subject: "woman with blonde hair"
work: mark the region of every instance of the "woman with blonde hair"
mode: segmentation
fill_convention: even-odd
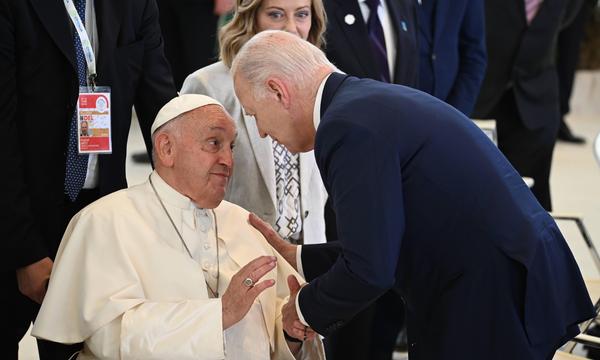
[[[254,118],[245,114],[235,94],[230,69],[233,59],[244,44],[257,33],[266,30],[282,30],[295,34],[319,47],[323,46],[326,17],[322,0],[237,0],[233,19],[221,29],[219,36],[221,61],[198,70],[187,77],[180,93],[194,93],[207,95],[220,101],[236,122],[238,133],[234,155],[234,170],[229,182],[225,199],[252,211],[269,223],[285,239],[294,243],[324,243],[325,239],[324,207],[327,197],[314,157],[313,153],[292,154],[282,145],[268,137],[261,138]]]

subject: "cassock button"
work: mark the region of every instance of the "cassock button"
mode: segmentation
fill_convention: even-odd
[[[210,248],[210,244],[208,243],[204,243],[204,245],[203,246],[205,250],[209,249]]]
[[[207,261],[206,261],[202,263],[202,269],[206,271],[208,271],[208,270],[210,267],[210,263]]]
[[[354,24],[356,20],[355,16],[351,14],[347,14],[344,18],[345,23],[348,25],[352,25]]]

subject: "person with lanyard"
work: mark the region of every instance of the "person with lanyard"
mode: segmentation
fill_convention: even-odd
[[[222,201],[233,164],[232,154],[236,135],[235,125],[220,103],[208,96],[187,94],[173,99],[161,109],[152,127],[155,169],[146,182],[101,198],[78,213],[69,224],[59,249],[47,294],[31,333],[36,337],[67,343],[84,341],[84,347],[78,358],[165,359],[240,359],[253,360],[276,359],[323,359],[322,343],[313,332],[307,331],[296,339],[283,332],[280,311],[289,294],[287,278],[302,279],[247,221],[248,212],[234,204]]]
[[[155,0],[90,0],[34,1],[0,0],[0,137],[6,167],[11,170],[11,176],[4,176],[0,182],[0,195],[5,205],[1,207],[0,223],[4,260],[0,278],[5,294],[2,304],[9,312],[3,327],[6,341],[1,351],[4,359],[17,359],[19,342],[35,317],[44,296],[55,253],[68,221],[76,212],[101,196],[126,187],[125,164],[127,139],[134,106],[147,144],[150,144],[150,126],[160,107],[176,95],[169,67],[163,52]],[[38,347],[41,359],[67,359],[74,350],[39,340]]]

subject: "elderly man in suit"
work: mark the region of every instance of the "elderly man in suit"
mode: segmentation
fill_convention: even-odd
[[[29,327],[43,298],[55,253],[68,220],[83,207],[101,196],[126,187],[125,168],[126,147],[133,105],[136,109],[146,144],[150,144],[150,126],[159,108],[176,94],[168,64],[164,56],[155,0],[77,0],[73,1],[15,0],[0,0],[0,142],[6,168],[11,170],[11,176],[3,176],[0,185],[1,197],[6,205],[1,207],[0,224],[4,257],[1,280],[4,291],[2,307],[11,310],[3,324],[6,345],[2,347],[3,358],[17,358],[18,343]],[[112,154],[79,155],[76,106],[81,86],[94,84],[110,87]],[[70,352],[63,353],[46,350],[46,342],[37,342],[42,358],[68,358]],[[95,61],[96,77],[90,76],[94,73],[89,61]],[[67,5],[75,11],[68,14]],[[89,41],[83,40],[83,31]]]
[[[412,0],[323,0],[328,17],[325,52],[329,60],[345,73],[362,78],[368,78],[417,88],[419,79],[419,48],[418,43],[419,33],[417,17],[417,2]],[[327,339],[326,346],[328,359],[375,359],[374,351],[393,346],[398,332],[403,325],[404,309],[397,305],[398,295],[391,292],[356,316],[351,323]],[[328,200],[325,212],[326,231],[328,242],[337,239],[336,222],[335,214]],[[393,307],[386,304],[392,301]]]
[[[573,20],[583,0],[486,0],[485,12],[487,31],[487,47],[489,58],[486,74],[474,112],[474,117],[497,119],[498,146],[511,163],[521,175],[533,178],[534,182],[532,190],[539,202],[546,210],[551,211],[552,207],[549,181],[553,151],[560,122],[559,82],[556,67],[556,47],[560,30]]]
[[[318,49],[284,32],[262,32],[248,42],[237,55],[232,68],[236,92],[246,112],[256,117],[259,132],[277,139],[293,152],[314,150],[318,166],[338,217],[339,242],[303,246],[297,263],[298,248],[285,242],[263,226],[258,226],[288,260],[302,266],[310,282],[293,295],[282,311],[284,327],[292,336],[299,336],[307,325],[326,336],[342,326],[359,311],[391,288],[400,292],[405,300],[408,317],[409,355],[411,359],[448,359],[464,353],[466,358],[527,359],[548,359],[561,344],[579,332],[578,323],[593,316],[594,311],[575,260],[554,221],[538,203],[520,177],[497,149],[468,118],[446,104],[430,96],[408,88],[339,74]],[[463,347],[465,334],[469,334],[469,349]]]

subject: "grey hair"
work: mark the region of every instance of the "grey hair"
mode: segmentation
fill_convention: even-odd
[[[241,49],[232,62],[231,72],[234,78],[239,74],[249,83],[255,98],[264,98],[268,92],[265,86],[266,81],[269,76],[275,75],[288,81],[298,88],[302,88],[314,79],[313,75],[326,66],[335,72],[335,66],[330,62],[319,48],[295,35],[279,30],[267,30],[254,35]]]

